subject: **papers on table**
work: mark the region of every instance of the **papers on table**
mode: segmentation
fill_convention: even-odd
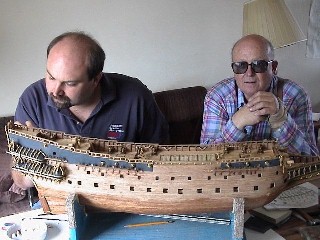
[[[268,204],[264,206],[264,208],[269,209],[277,209],[300,208],[307,208],[318,204],[319,202],[319,198],[318,187],[308,182],[307,182],[300,185],[296,186],[281,193],[278,197]]]

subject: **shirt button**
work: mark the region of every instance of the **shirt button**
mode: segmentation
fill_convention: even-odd
[[[81,122],[77,122],[78,126],[80,123]]]

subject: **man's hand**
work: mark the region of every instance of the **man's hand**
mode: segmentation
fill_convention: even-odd
[[[279,110],[279,104],[278,100],[274,94],[270,92],[258,91],[260,92],[255,93],[253,96],[248,99],[248,103],[246,105],[249,109],[252,112],[256,115],[263,116],[276,114]]]
[[[239,109],[232,117],[232,120],[235,125],[239,130],[243,130],[245,126],[252,125],[254,125],[266,119],[266,118],[267,117],[254,114],[254,112],[250,111],[250,109],[246,106],[248,105],[245,105]]]
[[[31,121],[26,121],[25,124],[25,126],[30,127],[30,128],[34,127]],[[19,122],[19,121],[15,121],[15,124],[20,125],[24,125]]]
[[[276,114],[279,110],[279,103],[275,95],[269,92],[259,91],[250,98],[248,99],[248,103],[242,107],[233,115],[232,120],[236,127],[241,130],[246,126],[250,125],[254,125],[260,122],[265,120],[270,115]]]

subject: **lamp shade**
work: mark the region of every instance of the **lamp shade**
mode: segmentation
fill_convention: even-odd
[[[298,42],[308,40],[305,36],[291,14],[284,1],[285,0],[252,0],[244,4],[243,15],[243,35],[254,34],[258,34],[265,37],[272,43],[275,48],[279,48],[294,44]]]

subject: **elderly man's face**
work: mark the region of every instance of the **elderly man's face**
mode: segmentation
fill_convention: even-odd
[[[259,91],[264,91],[268,89],[270,85],[272,78],[273,73],[272,70],[272,65],[269,61],[266,71],[263,73],[256,73],[249,64],[247,71],[242,74],[234,74],[235,79],[237,84],[240,89],[244,94],[246,99],[248,99],[254,94]],[[273,59],[269,59],[267,50],[264,44],[253,39],[248,39],[237,44],[233,50],[233,54],[232,59],[233,62],[243,62],[252,63],[253,61],[262,60],[268,61]]]

